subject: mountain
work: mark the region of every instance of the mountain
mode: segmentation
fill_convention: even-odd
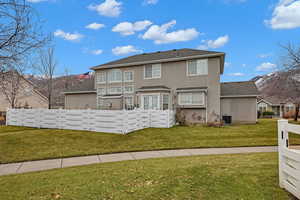
[[[282,102],[291,101],[297,97],[297,93],[300,98],[300,96],[298,92],[297,92],[297,88],[299,88],[300,84],[300,68],[289,73],[285,72],[275,72],[268,74],[260,76],[257,76],[251,79],[251,80],[255,82],[257,87],[261,94],[261,96],[270,99],[274,99],[274,102]],[[293,81],[290,80],[292,79]]]

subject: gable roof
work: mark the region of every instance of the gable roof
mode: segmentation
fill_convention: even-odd
[[[91,69],[95,70],[100,69],[105,69],[118,67],[133,66],[147,64],[151,64],[161,62],[181,61],[182,60],[197,58],[217,57],[221,57],[222,61],[221,62],[221,73],[223,73],[224,65],[225,53],[221,52],[209,51],[193,49],[183,48],[185,49],[177,49],[165,51],[160,51],[152,53],[145,53],[131,56],[110,62],[93,67]]]
[[[221,83],[221,97],[240,96],[259,96],[259,92],[255,84],[255,82],[251,81],[247,81],[243,82],[227,82]]]

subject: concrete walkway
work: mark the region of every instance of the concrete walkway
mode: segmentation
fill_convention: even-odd
[[[229,154],[249,153],[268,152],[277,152],[277,147],[273,146],[269,147],[251,147],[229,148],[207,148],[191,149],[171,150],[149,151],[139,152],[123,153],[119,153],[100,155],[85,156],[79,157],[63,158],[47,160],[33,161],[24,162],[7,164],[0,164],[0,175],[16,174],[30,172],[47,170],[52,169],[69,167],[74,166],[79,166],[93,164],[111,162],[115,162],[129,160],[137,160],[153,158],[175,157],[184,156],[206,155]]]

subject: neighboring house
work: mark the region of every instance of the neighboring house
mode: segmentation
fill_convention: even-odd
[[[274,116],[277,117],[284,117],[287,115],[293,115],[293,114],[295,110],[295,103],[294,105],[291,101],[280,98],[273,96],[265,96],[260,98],[259,97],[257,104],[257,110],[262,113],[269,111],[274,112]]]
[[[17,75],[20,76],[20,83],[18,87],[19,88],[16,97],[16,103],[15,108],[48,108],[48,102],[47,97],[46,97],[37,90],[35,88],[33,84],[22,76]],[[12,91],[9,87],[6,86],[11,85],[13,84],[9,83],[5,85],[1,85],[0,90],[0,112],[5,112],[9,108],[11,108],[11,105],[8,100],[6,94]],[[4,79],[10,81],[14,79],[13,78],[9,78],[9,73],[5,74],[7,75],[4,75],[6,79]]]
[[[186,122],[193,123],[217,123],[221,121],[224,115],[231,116],[234,123],[255,123],[257,120],[257,114],[256,109],[258,92],[254,82],[220,83],[220,75],[223,74],[225,54],[220,52],[206,51],[190,49],[180,49],[160,52],[139,54],[97,66],[92,68],[95,72],[95,88],[78,91],[67,92],[65,96],[66,108],[72,109],[74,108],[83,109],[89,106],[91,108],[115,110],[139,108],[147,110],[153,109],[166,110],[168,109],[177,110],[178,114],[184,117]]]

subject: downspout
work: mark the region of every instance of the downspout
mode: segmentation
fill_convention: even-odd
[[[208,122],[208,105],[207,101],[208,97],[207,99],[208,93],[207,91],[205,97],[206,110],[205,108],[206,112],[206,125]]]

